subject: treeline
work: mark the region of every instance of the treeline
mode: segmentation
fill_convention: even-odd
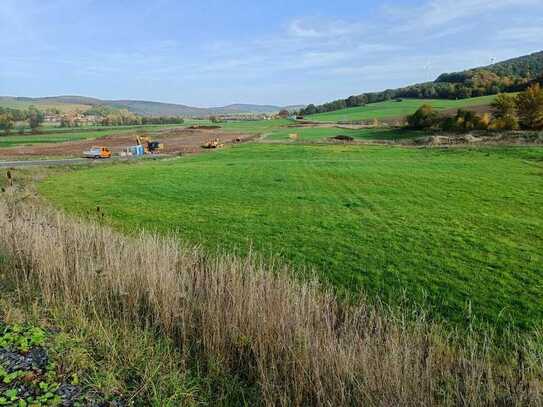
[[[460,109],[454,117],[444,117],[437,112],[429,105],[424,105],[413,114],[407,117],[408,127],[413,129],[424,130],[463,131],[492,129],[493,130],[543,130],[543,91],[539,83],[532,85],[525,91],[515,96],[508,94],[499,94],[492,105],[494,111],[492,115],[488,113],[480,115],[468,110]]]
[[[120,109],[118,110],[114,110],[103,117],[100,123],[104,126],[138,125],[155,124],[184,124],[184,119],[177,116],[141,116],[133,113],[125,109]]]
[[[26,110],[24,110],[0,107],[0,131],[4,132],[4,134],[9,134],[14,128],[16,123],[27,122],[27,124],[33,132],[36,132],[39,127],[44,120],[45,114],[32,105]],[[20,127],[19,131],[24,133],[24,127]]]
[[[478,72],[464,82],[457,83],[449,82],[433,82],[414,85],[403,88],[374,93],[368,93],[334,101],[318,106],[311,104],[301,110],[299,114],[304,115],[310,115],[314,114],[340,110],[347,108],[364,106],[368,104],[394,100],[401,101],[402,98],[429,99],[451,99],[453,100],[492,95],[505,92],[515,92],[522,91],[536,81],[525,79],[499,78],[494,74],[486,72]],[[542,82],[541,78],[536,82]]]
[[[125,109],[113,109],[103,106],[96,106],[82,113],[79,111],[62,114],[58,109],[47,109],[45,112],[38,109],[34,106],[30,106],[27,110],[0,107],[0,131],[6,135],[15,130],[22,135],[28,127],[35,134],[44,121],[46,114],[59,116],[60,123],[60,127],[78,127],[87,125],[108,126],[143,125],[158,124],[183,124],[185,119],[175,116],[140,116]]]
[[[309,115],[339,110],[347,108],[363,106],[368,104],[403,98],[434,99],[461,99],[491,95],[506,92],[515,92],[522,91],[536,82],[543,83],[543,52],[514,59],[485,67],[461,72],[442,74],[433,82],[429,82],[396,89],[391,89],[380,92],[367,93],[359,95],[353,95],[346,99],[341,99],[318,106],[311,104],[299,112],[300,115]]]
[[[114,109],[106,106],[98,105],[82,113],[72,112],[61,116],[60,123],[60,127],[77,127],[90,124],[96,125],[107,126],[145,125],[150,124],[183,124],[185,119],[175,116],[141,116],[131,112],[126,109]]]

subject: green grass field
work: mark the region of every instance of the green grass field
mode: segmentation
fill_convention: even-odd
[[[319,128],[305,127],[296,127],[296,122],[288,120],[261,120],[257,121],[232,121],[216,124],[221,127],[220,131],[231,132],[240,132],[252,134],[261,134],[263,141],[282,142],[289,142],[293,141],[290,134],[298,134],[298,140],[304,142],[319,142],[338,135],[347,135],[359,140],[395,140],[420,136],[421,132],[407,131],[396,129],[381,128],[369,129],[342,129],[334,127]],[[184,126],[197,124],[202,125],[213,125],[208,121],[199,121],[197,122],[188,122]]]
[[[288,128],[278,128],[269,133],[264,134],[264,141],[292,142],[296,141],[290,136],[294,134],[297,135],[297,140],[304,142],[322,142],[329,141],[328,139],[336,136],[343,135],[352,137],[356,140],[398,140],[408,138],[412,138],[421,136],[422,132],[406,130],[381,128],[369,129],[341,129],[333,127],[329,128],[291,127],[290,127]]]
[[[266,133],[271,132],[281,127],[292,123],[291,121],[282,119],[280,120],[267,120],[245,121],[229,121],[225,123],[221,123],[217,124],[225,131],[236,132],[250,133],[254,134],[259,133]]]
[[[166,128],[173,127],[180,127],[185,125],[183,124],[162,124],[134,125],[112,126],[92,126],[70,127],[61,127],[57,124],[45,124],[39,128],[40,133],[72,133],[95,132],[99,131],[120,130],[139,130],[143,131]]]
[[[187,240],[200,243],[209,248],[237,249],[244,253],[251,244],[259,253],[279,255],[295,265],[314,267],[322,279],[341,290],[356,292],[360,289],[394,302],[403,291],[410,300],[423,302],[433,316],[463,325],[474,320],[484,320],[500,328],[510,323],[523,330],[543,321],[541,302],[543,291],[543,148],[433,149],[418,149],[333,145],[296,145],[250,144],[167,162],[109,166],[82,170],[49,178],[38,189],[57,205],[77,214],[87,215],[100,205],[108,221],[126,232],[144,228],[168,233],[175,231]]]
[[[336,111],[307,116],[307,120],[336,122],[345,121],[345,122],[361,120],[383,119],[401,117],[414,113],[418,108],[424,104],[431,104],[435,109],[439,110],[491,104],[496,96],[486,96],[481,97],[460,100],[426,99],[404,99],[400,102],[394,101],[389,101],[371,104],[361,107],[349,108]]]

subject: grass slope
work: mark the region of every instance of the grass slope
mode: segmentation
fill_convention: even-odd
[[[93,213],[97,205],[104,209],[109,221],[125,230],[154,229],[164,232],[178,231],[183,237],[210,247],[247,248],[249,244],[262,253],[279,253],[294,264],[315,266],[323,279],[340,288],[355,292],[361,288],[386,298],[404,290],[409,298],[426,302],[433,315],[463,324],[477,317],[501,327],[510,323],[522,328],[543,320],[543,308],[539,305],[543,291],[543,205],[543,149],[428,150],[353,146],[245,145],[211,154],[205,154],[174,161],[140,165],[119,165],[75,172],[49,179],[40,186],[40,191],[58,205],[78,214]]]
[[[404,99],[400,102],[395,101],[391,101],[369,104],[365,106],[345,109],[307,116],[307,119],[315,121],[328,121],[332,122],[380,119],[402,117],[414,113],[422,104],[429,104],[439,110],[491,104],[496,96],[486,96],[481,97],[459,100],[427,99]]]

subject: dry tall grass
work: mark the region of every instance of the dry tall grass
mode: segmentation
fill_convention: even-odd
[[[356,307],[345,307],[314,284],[299,283],[255,260],[224,256],[207,257],[200,249],[185,246],[175,239],[142,234],[137,238],[129,238],[100,225],[74,220],[54,211],[19,202],[15,195],[4,194],[5,199],[0,204],[0,246],[11,260],[4,269],[18,283],[22,295],[38,290],[46,303],[84,310],[101,318],[112,318],[154,328],[174,339],[188,362],[193,358],[220,364],[246,381],[258,386],[263,404],[271,406],[344,405],[543,405],[542,359],[536,345],[541,336],[533,336],[534,345],[527,340],[519,356],[498,363],[491,353],[492,346],[481,339],[464,341],[464,347],[453,346],[440,329],[424,320],[395,316],[381,307],[362,304]]]

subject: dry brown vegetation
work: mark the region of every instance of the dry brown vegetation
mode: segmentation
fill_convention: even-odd
[[[26,202],[20,194],[7,192],[0,204],[0,247],[9,260],[2,267],[11,280],[16,281],[21,298],[38,293],[45,304],[86,313],[90,316],[154,329],[174,340],[187,364],[196,359],[204,363],[217,364],[258,388],[263,405],[276,406],[329,405],[541,405],[543,401],[542,362],[539,334],[523,338],[516,353],[506,352],[498,360],[492,340],[466,334],[460,339],[418,316],[398,314],[378,305],[360,304],[353,307],[342,304],[316,284],[293,281],[286,276],[286,270],[250,258],[242,259],[231,256],[209,256],[198,248],[186,246],[174,238],[159,237],[143,233],[137,238],[123,236],[98,223],[84,223],[47,208]]]

